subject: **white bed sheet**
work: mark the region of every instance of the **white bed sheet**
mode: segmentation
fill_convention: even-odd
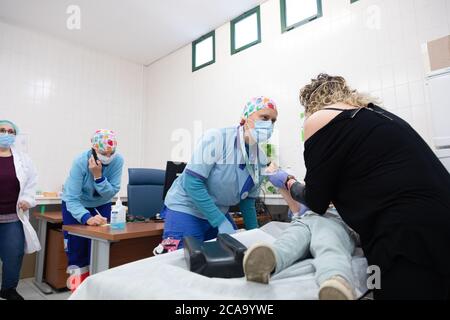
[[[297,263],[272,277],[269,285],[247,282],[244,277],[232,279],[210,278],[188,271],[182,249],[174,252],[141,260],[104,271],[87,278],[69,299],[77,300],[92,299],[118,300],[131,299],[201,300],[270,300],[291,299],[312,300],[317,299],[319,288],[315,280],[315,269],[311,263],[312,259],[308,259]],[[271,243],[288,227],[289,223],[271,222],[259,229],[236,233],[234,237],[247,246],[260,242]],[[352,262],[354,278],[353,280],[358,297],[366,292],[367,262],[361,250],[356,249]]]

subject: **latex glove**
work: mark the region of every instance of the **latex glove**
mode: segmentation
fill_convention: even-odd
[[[276,172],[268,176],[269,181],[276,187],[279,188],[286,189],[285,183],[286,183],[288,177],[288,173],[282,170],[277,170]]]
[[[223,233],[232,234],[236,232],[236,231],[233,227],[233,226],[229,220],[225,218],[225,219],[218,227],[218,233]]]

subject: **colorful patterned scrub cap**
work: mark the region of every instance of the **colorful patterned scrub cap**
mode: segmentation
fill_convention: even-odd
[[[275,102],[271,99],[267,97],[261,96],[257,97],[255,97],[248,101],[244,108],[242,116],[244,119],[248,119],[249,116],[255,112],[267,108],[275,110],[277,110],[277,108]]]
[[[92,146],[93,148],[97,148],[99,152],[104,153],[110,151],[113,153],[115,152],[117,145],[116,135],[115,135],[114,131],[105,129],[100,129],[96,131],[95,132],[91,139]]]

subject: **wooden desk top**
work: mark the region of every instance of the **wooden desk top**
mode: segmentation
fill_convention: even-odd
[[[32,214],[36,219],[45,220],[51,223],[58,224],[56,223],[61,223],[63,222],[62,213],[63,212],[57,211],[53,212],[46,212],[42,213],[38,212],[33,212]]]
[[[50,197],[41,195],[37,195],[36,198],[36,204],[39,205],[61,205],[62,201],[61,197],[59,196],[52,196]],[[126,196],[122,196],[120,197],[123,203],[128,201],[128,197]],[[111,202],[115,202],[117,199],[116,195]]]
[[[73,234],[90,238],[96,238],[111,241],[116,241],[153,236],[162,236],[164,227],[164,222],[154,222],[152,221],[147,223],[139,222],[127,223],[125,230],[112,230],[110,226],[97,226],[75,225],[64,225],[62,229]]]

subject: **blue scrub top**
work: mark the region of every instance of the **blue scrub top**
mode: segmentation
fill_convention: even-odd
[[[122,171],[124,160],[120,154],[117,154],[110,164],[106,166],[102,165],[102,179],[95,181],[93,176],[89,169],[88,160],[93,152],[89,150],[76,157],[73,163],[68,177],[64,185],[62,200],[66,203],[68,211],[81,223],[83,217],[89,212],[87,208],[95,208],[108,203],[112,201],[112,198],[120,191]]]
[[[174,182],[168,192],[165,199],[165,204],[170,210],[187,213],[200,218],[206,219],[202,212],[198,210],[192,200],[185,191],[184,186],[186,174],[189,174],[199,178],[205,182],[209,194],[216,205],[223,213],[227,213],[230,206],[237,205],[243,198],[258,198],[261,181],[256,186],[253,181],[245,165],[245,161],[242,155],[240,141],[238,134],[238,128],[232,126],[231,128],[213,129],[206,132],[196,146],[191,159],[183,172]],[[259,147],[255,145],[250,148],[250,163],[254,163],[257,151],[260,165],[259,169],[262,174],[267,166],[267,158]],[[250,165],[253,169],[255,165]]]

